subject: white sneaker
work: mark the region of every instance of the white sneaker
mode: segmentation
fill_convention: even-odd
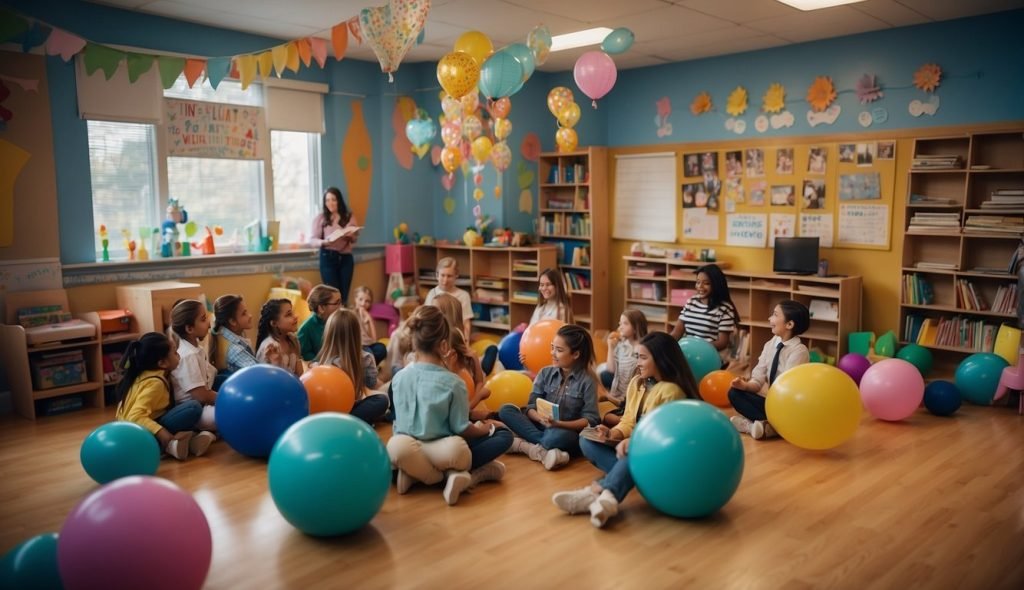
[[[741,415],[738,415],[730,417],[730,421],[737,431],[741,433],[750,433],[751,429],[752,421]]]
[[[185,431],[175,434],[173,439],[167,443],[164,450],[167,454],[176,459],[182,461],[187,459],[189,451],[189,444],[194,434],[190,431]]]
[[[607,521],[618,513],[618,502],[612,493],[608,490],[603,490],[594,502],[590,504],[589,508],[591,516],[591,524],[597,528],[603,528]]]
[[[527,454],[530,443],[529,443],[520,437],[516,436],[513,438],[513,442],[507,453],[512,454]]]
[[[752,438],[758,440],[776,437],[778,434],[768,421],[754,421],[751,426],[750,433]]]
[[[554,470],[566,464],[570,461],[570,455],[565,451],[555,448],[547,450],[545,455],[543,457],[542,462],[546,470]]]
[[[412,477],[402,470],[398,468],[396,480],[396,487],[398,495],[403,495],[407,493],[415,481]]]
[[[208,431],[202,431],[193,436],[188,444],[188,448],[191,455],[196,456],[201,456],[206,453],[210,446],[216,439],[216,435]]]
[[[471,489],[482,483],[492,481],[496,482],[501,480],[506,472],[506,468],[504,464],[498,461],[492,461],[470,472],[471,478]]]
[[[587,487],[576,490],[555,493],[552,497],[552,502],[561,510],[569,514],[579,514],[587,511],[592,503],[596,502],[598,497],[593,491],[591,487]]]
[[[447,504],[451,506],[456,504],[462,492],[466,490],[472,483],[472,477],[467,471],[448,471],[448,477],[443,492],[443,496]]]

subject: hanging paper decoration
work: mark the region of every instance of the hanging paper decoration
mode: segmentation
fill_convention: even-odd
[[[524,69],[522,64],[511,52],[501,51],[492,55],[484,62],[479,74],[479,90],[488,98],[492,99],[510,96],[521,87],[524,79]]]
[[[361,11],[359,17],[359,28],[370,44],[380,63],[382,71],[389,75],[389,81],[393,83],[393,72],[397,71],[402,60],[413,45],[425,23],[430,6],[430,0],[391,0],[386,6],[366,8]]]
[[[772,83],[762,97],[762,111],[768,113],[780,113],[785,107],[785,88],[779,83]]]
[[[831,78],[827,76],[818,76],[808,89],[806,99],[814,112],[821,112],[826,110],[836,98],[837,94]]]
[[[50,35],[46,44],[46,51],[47,55],[60,55],[65,62],[69,61],[73,56],[83,50],[87,42],[80,37],[71,34],[63,30],[55,28]],[[1,21],[4,16],[0,16]]]
[[[726,108],[727,113],[735,117],[742,115],[746,111],[748,104],[748,94],[745,88],[741,86],[737,86],[728,97]]]
[[[257,60],[260,78],[266,80],[273,72],[274,59],[272,51],[266,51],[258,55]]]
[[[301,39],[294,42],[300,59],[304,66],[309,67],[312,59],[312,51],[310,39]]]
[[[548,28],[544,25],[539,25],[532,30],[528,35],[527,40],[527,46],[533,53],[535,57],[536,65],[543,65],[549,56],[552,43],[552,37]]]
[[[201,59],[187,58],[185,61],[184,72],[188,85],[190,88],[194,86],[196,82],[202,74],[206,66],[206,61]]]
[[[271,54],[275,73],[278,78],[281,78],[288,63],[288,47],[285,45],[280,45],[271,49]]]
[[[437,79],[448,95],[454,98],[459,98],[472,91],[476,90],[480,74],[480,68],[471,56],[465,53],[453,52],[442,57],[437,66]]]
[[[168,89],[172,87],[184,69],[186,61],[185,58],[165,56],[160,56],[157,61],[162,84],[164,89]]]
[[[356,43],[361,45],[363,42],[362,33],[359,22],[359,17],[357,16],[348,20],[346,24],[349,32],[350,36],[355,39]]]
[[[858,99],[861,104],[865,104],[877,100],[883,96],[883,94],[875,76],[870,74],[864,74],[858,81],[856,85],[855,91]]]
[[[127,69],[129,82],[134,83],[137,79],[150,70],[155,60],[154,56],[142,54],[131,53],[127,55]]]
[[[690,108],[692,114],[698,116],[711,111],[712,107],[712,100],[709,94],[705,91],[698,94],[691,103]]]
[[[211,58],[206,64],[207,78],[215,91],[220,83],[228,74],[231,68],[231,62],[229,58]]]
[[[300,60],[297,44],[295,41],[286,44],[287,57],[286,62],[286,68],[290,70],[294,73],[298,72]]]
[[[334,26],[332,29],[331,36],[332,46],[336,60],[340,60],[344,58],[348,44],[349,28],[345,23]]]
[[[91,75],[98,69],[102,70],[106,79],[110,80],[118,68],[120,61],[126,57],[124,52],[118,51],[102,45],[88,43],[85,48],[83,61],[87,75]]]
[[[574,67],[574,79],[577,85],[592,101],[592,108],[597,108],[597,100],[605,96],[613,87],[617,78],[617,70],[613,60],[608,55],[601,51],[588,51],[579,57]]]
[[[668,136],[672,134],[672,125],[668,120],[672,111],[670,98],[666,96],[661,98],[656,101],[656,110],[655,125],[657,128],[656,134],[658,138]]]
[[[940,84],[941,80],[942,71],[938,64],[930,63],[921,66],[913,75],[913,80],[914,86],[923,91],[931,93],[935,91]]]
[[[257,73],[257,57],[254,55],[244,55],[236,57],[235,66],[239,73],[239,77],[241,84],[242,90],[246,90],[255,78]]]
[[[626,52],[632,45],[635,39],[634,33],[629,28],[617,28],[607,35],[601,44],[601,49],[606,53],[610,55],[617,55]]]
[[[317,63],[320,68],[325,67],[327,54],[327,40],[316,37],[311,37],[309,40],[311,48],[312,57]]]
[[[42,24],[38,21],[34,21],[29,29],[22,34],[21,39],[22,51],[26,53],[32,49],[45,43],[51,32],[51,28]]]

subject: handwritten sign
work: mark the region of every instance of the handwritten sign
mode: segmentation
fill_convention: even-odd
[[[889,207],[885,205],[868,205],[841,203],[839,212],[838,245],[843,246],[872,246],[888,248],[889,244]]]
[[[707,208],[692,208],[683,210],[683,231],[684,239],[691,240],[719,240],[719,219],[718,215],[707,215]]]
[[[168,155],[174,157],[190,157],[244,159],[262,159],[267,135],[263,109],[259,107],[173,99],[164,99]]]
[[[831,213],[821,214],[814,214],[802,213],[800,217],[800,235],[804,237],[818,237],[820,247],[829,248],[833,247],[833,217]]]
[[[727,218],[727,230],[726,241],[727,245],[761,248],[765,247],[767,236],[767,220],[765,214],[729,214]]]
[[[778,214],[772,213],[769,218],[769,225],[770,229],[769,236],[769,247],[774,247],[776,238],[783,237],[795,237],[796,215],[792,214]]]

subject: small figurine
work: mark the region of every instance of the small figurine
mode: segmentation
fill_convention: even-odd
[[[149,251],[146,247],[146,244],[150,239],[153,232],[152,228],[140,228],[139,232],[140,238],[138,252],[138,261],[149,261]]]
[[[101,239],[102,253],[102,261],[106,262],[110,262],[109,251],[109,242],[107,229],[105,225],[101,224],[99,227],[99,235]]]
[[[487,237],[487,233],[492,222],[492,217],[488,214],[483,214],[480,205],[474,207],[473,212],[475,219],[474,224],[474,228],[479,235],[482,241],[486,241]]]
[[[186,210],[181,206],[176,198],[169,198],[166,213],[166,218],[161,227],[162,242],[161,245],[161,256],[167,258],[180,255],[179,232],[176,225],[188,222],[188,215]]]
[[[393,229],[393,233],[396,244],[409,244],[411,239],[409,232],[408,223],[402,222]]]
[[[214,226],[213,232],[209,226],[205,226],[206,236],[201,243],[192,243],[192,247],[194,248],[202,254],[207,255],[215,254],[215,245],[213,236],[214,232],[217,236],[223,235],[223,230],[221,226]]]

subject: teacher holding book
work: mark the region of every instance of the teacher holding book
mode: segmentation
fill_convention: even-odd
[[[314,218],[311,243],[319,249],[319,263],[321,279],[324,284],[337,288],[340,292],[343,305],[348,306],[348,297],[354,270],[354,259],[352,255],[352,249],[358,238],[358,234],[362,227],[357,225],[356,220],[345,202],[341,191],[335,187],[330,187],[323,193],[322,212]]]

